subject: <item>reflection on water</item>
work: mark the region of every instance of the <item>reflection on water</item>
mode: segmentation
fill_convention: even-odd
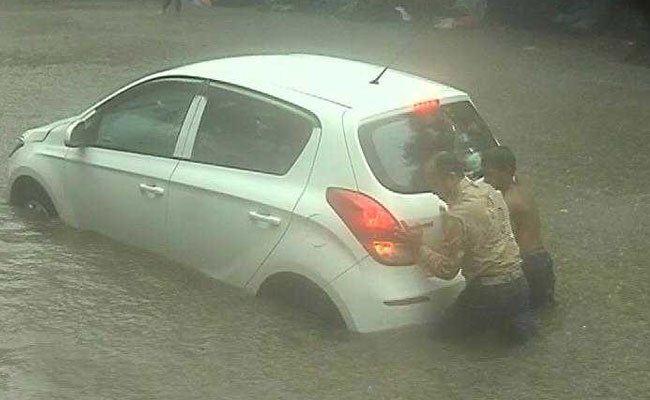
[[[222,394],[228,398],[320,398],[335,398],[344,393],[350,398],[432,393],[437,383],[444,382],[447,369],[455,370],[468,357],[487,360],[526,350],[494,347],[487,353],[471,347],[433,341],[426,327],[367,335],[358,335],[325,326],[316,319],[280,305],[270,304],[183,267],[92,234],[74,231],[57,222],[27,220],[5,205],[0,205],[0,310],[2,343],[0,349],[0,385],[11,398],[79,397],[86,394],[99,398],[197,398]]]

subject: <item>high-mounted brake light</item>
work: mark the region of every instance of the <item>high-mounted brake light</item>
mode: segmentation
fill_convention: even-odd
[[[412,110],[415,115],[420,116],[424,116],[436,114],[440,107],[440,103],[439,100],[431,100],[429,101],[421,102],[414,105]]]
[[[389,211],[374,199],[360,192],[337,188],[328,188],[327,193],[327,201],[357,239],[374,259],[383,264],[397,266],[415,264],[415,258],[411,248],[398,237],[396,233],[401,226]]]

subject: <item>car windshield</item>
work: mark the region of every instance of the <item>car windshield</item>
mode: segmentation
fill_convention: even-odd
[[[361,126],[359,133],[361,145],[369,166],[379,181],[390,190],[401,193],[421,193],[426,191],[421,167],[431,156],[440,151],[452,151],[464,162],[467,175],[474,179],[482,177],[480,152],[496,144],[487,125],[469,101],[463,101],[444,105],[423,115],[412,113],[402,114],[394,117],[384,118]]]

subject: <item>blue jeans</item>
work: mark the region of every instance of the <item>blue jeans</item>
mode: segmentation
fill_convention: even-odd
[[[525,277],[521,276],[506,283],[494,285],[483,285],[477,282],[469,281],[454,303],[445,311],[440,327],[444,336],[464,336],[483,333],[488,330],[496,330],[515,341],[524,341],[536,332],[536,318],[529,304],[530,293]]]
[[[522,268],[528,282],[530,290],[530,303],[533,308],[539,308],[554,303],[554,297],[555,275],[554,270],[553,261],[550,255],[547,251],[540,251],[534,253],[522,254],[523,263]]]

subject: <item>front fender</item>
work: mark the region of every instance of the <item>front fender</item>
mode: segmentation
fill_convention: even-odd
[[[9,167],[9,177],[5,195],[5,199],[9,202],[12,189],[17,179],[23,176],[30,177],[43,187],[52,201],[60,219],[66,224],[76,228],[79,227],[73,212],[65,201],[64,180],[65,156],[67,151],[66,147],[39,142],[37,143],[28,143],[18,152],[12,157]]]

